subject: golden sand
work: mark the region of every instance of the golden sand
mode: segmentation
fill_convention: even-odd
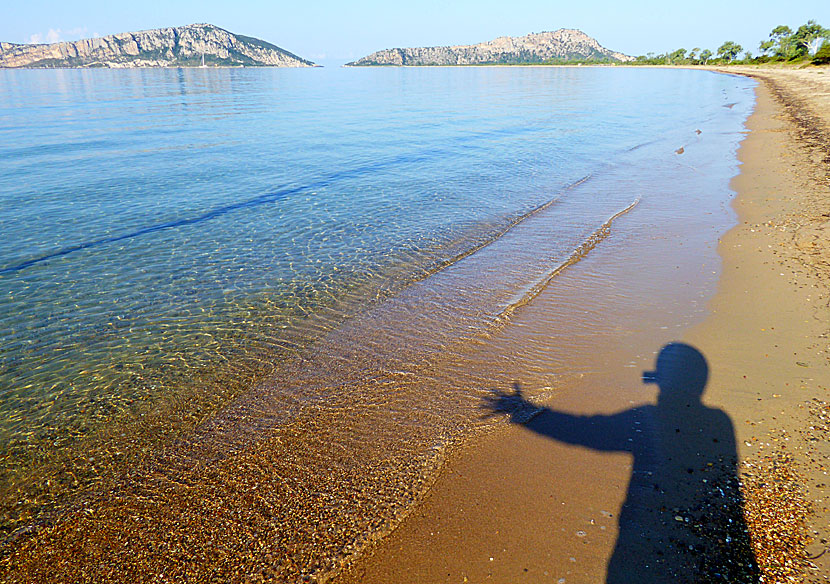
[[[718,244],[724,267],[706,321],[684,334],[683,340],[699,348],[708,360],[711,374],[704,402],[727,413],[734,423],[741,475],[743,507],[757,564],[765,582],[826,581],[830,576],[830,516],[828,512],[830,446],[828,333],[830,293],[830,69],[791,70],[730,68],[725,72],[747,74],[760,79],[757,108],[747,124],[750,133],[740,149],[741,174],[733,181],[739,222]],[[622,504],[631,467],[629,458],[556,443],[521,425],[513,425],[453,456],[424,500],[393,533],[353,562],[336,581],[344,583],[468,582],[604,582],[618,533],[615,515]],[[558,410],[592,414],[618,405],[597,387],[624,384],[610,372],[552,400]],[[686,580],[706,582],[724,580],[704,562],[705,573],[685,573]],[[554,290],[535,299],[532,309],[544,311],[546,302],[556,302]],[[599,269],[603,250],[574,270]],[[748,573],[731,581],[757,581],[757,574]],[[618,347],[596,347],[607,358]],[[564,274],[556,286],[567,286],[569,274]],[[605,406],[589,405],[603,399]]]
[[[743,492],[728,484],[706,483],[739,509],[666,509],[669,519],[702,535],[715,524],[700,520],[702,514],[745,514],[759,568],[771,582],[793,575],[822,581],[830,571],[827,549],[828,389],[827,329],[830,275],[827,119],[825,69],[805,72],[749,71],[772,79],[758,89],[758,109],[747,124],[751,132],[741,149],[742,174],[734,181],[740,224],[724,236],[719,248],[723,261],[721,280],[707,320],[684,334],[683,340],[698,347],[707,358],[711,374],[704,399],[705,411],[723,410],[732,421],[743,478]],[[632,458],[623,452],[596,452],[531,431],[533,407],[545,405],[576,414],[608,414],[655,400],[654,388],[641,383],[640,372],[654,360],[648,353],[670,339],[659,338],[640,320],[648,314],[652,325],[660,321],[647,302],[628,313],[605,315],[590,303],[601,297],[605,273],[619,274],[627,264],[612,236],[511,317],[512,325],[469,361],[485,363],[522,351],[521,335],[545,334],[545,325],[563,304],[594,312],[618,335],[568,337],[568,368],[579,373],[561,383],[568,387],[544,403],[530,404],[528,416],[477,439],[450,457],[432,486],[396,529],[355,556],[334,582],[479,582],[604,581],[618,537],[618,519],[632,473]],[[326,458],[287,448],[298,425],[226,457],[202,458],[192,465],[177,452],[168,464],[138,468],[130,489],[114,490],[101,499],[80,502],[73,512],[29,536],[23,532],[0,560],[2,581],[284,581],[290,573],[301,579],[323,581],[327,568],[313,557],[290,553],[292,546],[319,538],[329,517],[305,518],[302,502],[337,493],[330,506],[361,506],[368,498],[405,499],[394,484],[382,493],[364,488],[367,478],[346,463],[332,465],[325,484],[283,480],[283,470],[337,460],[339,445],[334,439],[319,446]],[[387,518],[354,516],[360,521],[342,527],[342,542],[359,541],[369,527],[384,535]],[[368,428],[357,436],[379,431],[383,417],[349,413],[348,424]],[[329,423],[343,423],[343,408],[314,418],[322,437]],[[737,559],[731,573],[754,578],[754,568]],[[713,530],[721,548],[729,549],[734,532]],[[396,457],[418,456],[401,441]],[[366,456],[395,457],[366,448]],[[327,558],[351,550],[323,550]],[[422,478],[434,460],[424,460]],[[275,526],[275,516],[289,518]]]

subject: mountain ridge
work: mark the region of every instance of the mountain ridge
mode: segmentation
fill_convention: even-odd
[[[628,62],[635,58],[605,48],[594,39],[578,29],[560,29],[514,37],[505,36],[472,45],[463,45],[384,49],[346,64],[346,66],[430,66],[453,65],[522,64],[536,64],[561,61],[602,62]]]
[[[181,26],[122,33],[77,41],[46,44],[20,44],[0,42],[0,68],[89,68],[93,67],[116,68],[201,66],[203,58],[206,66],[250,66],[311,67],[315,64],[266,41],[233,33],[210,24],[202,23]]]

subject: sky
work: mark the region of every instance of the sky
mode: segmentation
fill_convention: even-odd
[[[479,43],[500,36],[516,36],[562,28],[578,28],[607,48],[635,56],[696,47],[713,50],[729,39],[758,54],[758,45],[776,25],[785,24],[794,29],[811,18],[830,28],[830,0],[801,0],[794,2],[763,0],[696,0],[681,2],[648,0],[623,2],[619,0],[423,0],[419,2],[391,2],[387,0],[275,0],[146,0],[131,2],[29,0],[22,2],[7,0],[0,23],[0,41],[18,43],[74,40],[123,32],[207,22],[236,33],[263,39],[305,58],[325,64],[350,61],[385,48]]]

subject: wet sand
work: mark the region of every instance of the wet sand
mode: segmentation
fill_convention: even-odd
[[[556,440],[556,410],[597,416],[632,410],[648,434],[658,388],[642,382],[642,371],[653,370],[659,349],[680,337],[697,346],[709,362],[711,377],[701,411],[722,426],[735,425],[738,441],[775,443],[762,432],[782,402],[747,388],[734,403],[723,376],[717,344],[729,348],[729,337],[696,339],[683,331],[703,317],[703,302],[698,283],[715,280],[714,249],[722,220],[701,219],[699,209],[690,208],[685,231],[660,230],[661,210],[646,201],[635,212],[619,217],[599,246],[562,272],[534,300],[515,309],[507,325],[464,342],[459,350],[436,346],[410,371],[406,351],[424,350],[394,342],[400,332],[397,319],[370,320],[374,342],[393,354],[387,360],[360,353],[360,324],[332,339],[332,355],[343,357],[319,372],[301,361],[283,373],[284,380],[307,390],[283,404],[284,394],[263,388],[194,435],[163,452],[160,460],[133,469],[122,487],[107,490],[99,500],[80,501],[72,512],[17,542],[0,561],[2,581],[330,581],[341,560],[353,560],[349,570],[333,580],[369,582],[514,581],[603,581],[618,539],[619,514],[631,500],[631,484],[643,486],[651,463],[642,448],[602,452]],[[435,448],[433,404],[450,400],[456,415],[444,423],[450,436],[472,437],[461,450]],[[354,377],[357,391],[314,407],[314,393],[332,380],[347,383]],[[728,428],[720,432],[724,460],[735,447]],[[377,402],[378,384],[395,388],[392,402]],[[672,453],[696,466],[694,449],[680,447]],[[300,412],[288,425],[272,419],[275,412]],[[473,417],[491,417],[497,425],[479,427]],[[726,329],[755,326],[743,316]],[[771,504],[748,493],[746,506]],[[579,430],[571,441],[588,441],[593,433]],[[798,373],[814,364],[798,355]],[[679,515],[670,508],[666,536]],[[745,288],[731,294],[742,309]],[[739,499],[729,484],[712,485]],[[692,161],[688,146],[678,165]],[[790,135],[777,129],[768,135],[785,139]],[[793,424],[790,441],[810,440],[796,435]],[[666,564],[671,571],[684,567],[676,562]],[[783,307],[786,294],[771,304]],[[807,330],[788,320],[802,336]],[[320,437],[309,449],[308,436]],[[822,405],[810,402],[819,416]],[[748,331],[751,346],[759,340]]]
[[[703,322],[677,335],[700,351],[708,363],[709,376],[703,400],[707,411],[720,410],[731,419],[743,488],[732,503],[744,509],[752,540],[754,558],[767,581],[826,581],[830,576],[828,495],[830,374],[827,335],[830,270],[830,141],[828,135],[830,72],[827,68],[804,70],[727,70],[760,78],[757,109],[746,125],[750,131],[739,152],[742,173],[733,180],[739,222],[718,244],[722,265],[717,292],[708,304],[709,315]],[[628,452],[605,452],[554,439],[558,412],[588,415],[609,414],[656,402],[656,388],[641,383],[640,374],[654,367],[654,353],[672,337],[660,324],[672,318],[633,305],[629,315],[612,315],[620,337],[599,339],[584,352],[570,352],[573,370],[591,372],[566,384],[530,422],[511,424],[452,455],[426,496],[393,533],[359,556],[335,582],[590,582],[626,580],[609,572],[609,561],[621,538],[618,517],[625,504],[635,458]],[[600,273],[607,282],[619,275],[619,250],[603,250],[602,246],[514,315],[514,324],[524,334],[544,335],[545,314],[585,285],[585,274]],[[652,273],[644,274],[644,287],[665,276],[658,261]],[[750,569],[731,581],[757,581],[757,573]],[[509,419],[510,396],[505,391],[502,415]],[[697,573],[682,577],[712,579],[714,574]],[[682,570],[684,560],[677,556],[674,568]],[[731,547],[729,537],[714,548]]]

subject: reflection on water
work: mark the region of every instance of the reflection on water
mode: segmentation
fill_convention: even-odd
[[[462,425],[460,413],[492,384],[473,374],[452,377],[440,372],[465,343],[485,343],[501,312],[537,288],[609,219],[634,201],[673,196],[666,209],[696,207],[700,193],[721,205],[733,162],[708,155],[734,149],[737,131],[749,108],[748,82],[697,72],[493,68],[470,70],[318,70],[0,71],[0,215],[6,227],[0,237],[0,458],[0,492],[6,532],[16,530],[76,489],[110,484],[119,469],[153,469],[159,449],[172,448],[182,460],[206,460],[256,440],[293,446],[325,462],[321,438],[354,450],[368,430],[350,413],[353,404],[395,411],[412,435],[409,471],[435,458],[423,444],[441,445]],[[400,426],[378,424],[379,436],[402,437]],[[289,421],[307,430],[289,438]],[[674,148],[686,144],[686,156],[678,160]],[[324,467],[306,460],[307,473]]]

